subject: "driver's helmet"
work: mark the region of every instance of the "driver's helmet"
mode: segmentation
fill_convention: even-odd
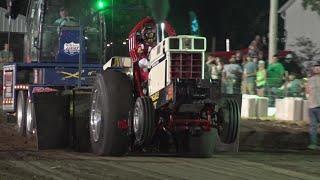
[[[145,44],[150,46],[154,46],[154,45],[156,41],[156,31],[155,26],[151,24],[147,24],[141,31],[141,35],[143,40]]]

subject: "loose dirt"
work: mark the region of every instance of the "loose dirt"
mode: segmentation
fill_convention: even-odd
[[[14,124],[0,123],[0,151],[11,150],[36,150],[36,147],[35,138],[30,138],[22,137],[16,133],[16,128]]]
[[[212,158],[185,158],[166,155],[143,155],[145,156],[130,155],[123,157],[97,157],[89,153],[78,153],[66,150],[40,151],[36,151],[34,139],[30,139],[18,136],[15,132],[15,124],[0,123],[0,180],[13,179],[55,179],[59,180],[68,179],[129,179],[131,180],[152,179],[219,179],[254,180],[259,179],[264,180],[283,179],[305,179],[316,180],[320,179],[320,174],[318,168],[320,165],[320,153],[296,149],[304,149],[308,141],[308,125],[304,123],[293,123],[269,121],[249,120],[242,120],[241,125],[240,151],[244,151],[237,153],[215,153]],[[265,152],[268,150],[274,150],[275,152]],[[243,152],[248,150],[253,152]]]
[[[309,142],[308,133],[308,124],[302,121],[296,122],[279,121],[257,120],[241,120],[240,145],[240,150],[280,150],[280,149],[284,150],[291,149],[297,150],[301,150],[306,148]],[[3,119],[4,118],[0,118],[0,151],[11,150],[36,150],[36,141],[35,137],[31,138],[22,137],[16,133],[16,129],[15,124],[11,123],[5,123]]]

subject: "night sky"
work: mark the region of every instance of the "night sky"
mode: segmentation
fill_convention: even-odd
[[[256,34],[267,36],[268,31],[269,11],[269,1],[245,0],[246,1],[224,0],[225,1],[217,0],[171,0],[171,11],[168,18],[173,24],[178,33],[188,33],[189,27],[189,22],[188,11],[192,10],[197,14],[200,25],[201,35],[207,36],[209,49],[211,46],[211,41],[212,37],[216,37],[217,41],[217,50],[223,50],[225,47],[225,38],[231,38],[231,49],[246,48]],[[279,18],[279,36],[283,36],[283,22],[281,18]],[[279,8],[286,0],[280,0]]]
[[[194,11],[198,17],[201,33],[202,36],[206,36],[208,40],[208,49],[212,48],[211,47],[212,36],[217,38],[216,44],[217,50],[223,50],[225,46],[225,38],[231,38],[231,49],[237,49],[247,47],[250,42],[256,34],[267,35],[268,29],[269,1],[245,0],[246,1],[224,0],[225,1],[217,0],[170,0],[170,11],[168,19],[173,25],[175,27],[178,34],[190,34],[190,25],[188,13],[190,11]],[[279,36],[282,36],[282,23],[281,18],[279,18],[280,29],[279,30]],[[284,0],[280,0],[279,8],[286,1]],[[5,1],[1,0],[1,6],[5,7]]]

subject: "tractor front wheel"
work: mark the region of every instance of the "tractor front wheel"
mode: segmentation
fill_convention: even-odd
[[[154,107],[150,98],[145,96],[146,97],[141,97],[137,98],[134,108],[133,121],[133,129],[135,137],[135,144],[139,146],[144,145],[150,144],[152,140],[155,128],[155,112]]]
[[[237,138],[239,132],[240,116],[240,109],[239,105],[235,100],[231,99],[227,99],[222,101],[219,107],[218,114],[218,121],[217,126],[218,132],[220,139],[223,143],[230,144],[235,142]]]

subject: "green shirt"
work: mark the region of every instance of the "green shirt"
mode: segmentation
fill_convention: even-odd
[[[54,24],[55,25],[60,26],[58,27],[65,26],[78,26],[78,23],[74,17],[66,17],[64,18],[60,18],[55,21]]]
[[[66,18],[61,18],[57,19],[54,23],[54,25],[58,26],[57,30],[59,34],[60,31],[60,28],[64,26],[77,26],[79,25],[75,18],[73,17],[64,17]]]
[[[267,71],[267,85],[270,87],[279,87],[281,86],[283,82],[283,78],[285,71],[285,70],[282,64],[278,62],[270,64],[269,65]]]
[[[288,95],[291,96],[295,96],[293,97],[299,96],[300,96],[300,95],[302,91],[302,84],[300,80],[298,79],[294,79],[293,81],[289,82],[288,87]]]
[[[266,75],[265,77],[266,73],[266,70],[259,70],[258,72],[257,70],[256,77],[256,85],[259,86],[265,86],[266,82]]]

